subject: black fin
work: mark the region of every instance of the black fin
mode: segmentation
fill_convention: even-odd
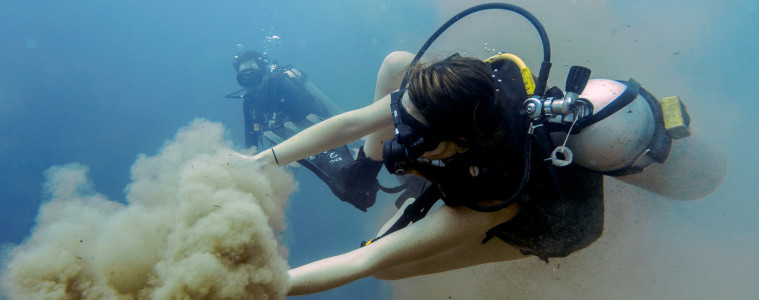
[[[322,180],[339,199],[352,205],[360,210],[365,211],[376,202],[376,194],[380,187],[377,177],[383,162],[373,161],[365,156],[362,147],[359,151],[358,159],[354,160],[351,152],[347,146],[341,146],[298,161],[302,165],[310,170]],[[285,122],[283,127],[273,131],[266,131],[263,136],[273,144],[280,143],[305,128],[321,121],[320,117],[312,114],[298,124],[291,122]]]

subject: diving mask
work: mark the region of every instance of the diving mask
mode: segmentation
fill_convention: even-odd
[[[251,88],[255,87],[260,84],[263,80],[265,72],[256,60],[251,60],[240,64],[240,66],[237,77],[237,81],[240,86],[247,88]]]
[[[440,144],[441,140],[434,135],[431,129],[412,117],[403,107],[401,100],[406,89],[391,93],[391,108],[395,131],[393,139],[385,142],[383,148],[383,158],[385,165],[389,172],[398,175],[405,175],[412,162],[422,156],[425,152],[433,150]]]

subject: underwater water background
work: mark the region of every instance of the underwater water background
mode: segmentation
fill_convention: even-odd
[[[87,165],[96,190],[112,200],[123,201],[131,165],[140,153],[155,153],[176,131],[198,117],[225,124],[229,138],[240,148],[243,144],[241,102],[222,97],[238,89],[230,61],[241,50],[262,50],[268,37],[279,36],[282,42],[271,52],[280,63],[295,65],[344,110],[358,108],[372,100],[375,75],[386,53],[396,50],[416,51],[437,27],[457,12],[479,1],[390,0],[240,1],[88,1],[0,0],[0,243],[6,249],[22,242],[33,230],[38,209],[47,197],[43,194],[44,172],[52,166],[76,162]],[[657,96],[682,95],[694,120],[693,133],[717,146],[728,156],[728,175],[720,188],[706,198],[687,202],[670,200],[634,191],[646,204],[647,252],[689,266],[678,269],[664,263],[659,268],[629,270],[644,277],[673,280],[652,283],[656,288],[644,291],[620,288],[619,298],[673,297],[678,298],[748,297],[759,292],[753,281],[759,276],[758,174],[759,160],[753,153],[759,142],[753,122],[759,107],[754,90],[759,84],[759,41],[755,37],[759,5],[749,0],[719,1],[531,1],[510,1],[529,10],[543,21],[554,48],[554,66],[550,83],[562,87],[568,64],[588,64],[596,77],[635,78]],[[348,251],[372,236],[393,197],[383,197],[367,215],[338,200],[317,178],[303,169],[295,172],[301,187],[291,198],[287,214],[289,225],[285,238],[292,267]],[[538,69],[539,57],[534,30],[513,15],[483,13],[480,22],[463,22],[441,37],[437,50],[466,51],[484,58],[483,44],[522,56],[533,69]],[[298,299],[375,299],[404,298],[403,286],[366,278],[335,290]],[[513,27],[505,28],[490,24],[502,19]]]

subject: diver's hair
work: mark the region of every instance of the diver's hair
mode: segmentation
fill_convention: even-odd
[[[463,146],[470,147],[486,146],[495,142],[502,138],[501,122],[502,108],[496,104],[495,98],[496,94],[492,71],[489,65],[476,58],[461,56],[457,53],[445,59],[428,64],[418,63],[409,72],[408,88],[410,99],[423,116],[436,136],[455,142]]]
[[[240,65],[244,62],[251,61],[255,61],[261,71],[265,68],[268,61],[267,57],[263,54],[259,52],[253,50],[249,50],[244,52],[234,58],[233,63],[233,67],[235,72],[239,72]]]

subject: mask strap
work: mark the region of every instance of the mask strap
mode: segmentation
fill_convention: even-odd
[[[408,91],[405,87],[404,89],[391,93],[391,108],[394,124],[396,128],[396,134],[403,133],[398,131],[408,130],[418,135],[421,135],[426,137],[430,137],[434,136],[432,129],[427,126],[410,115],[407,110],[403,107],[402,102],[403,94]],[[406,140],[401,142],[407,142]],[[404,129],[399,129],[404,127]]]

